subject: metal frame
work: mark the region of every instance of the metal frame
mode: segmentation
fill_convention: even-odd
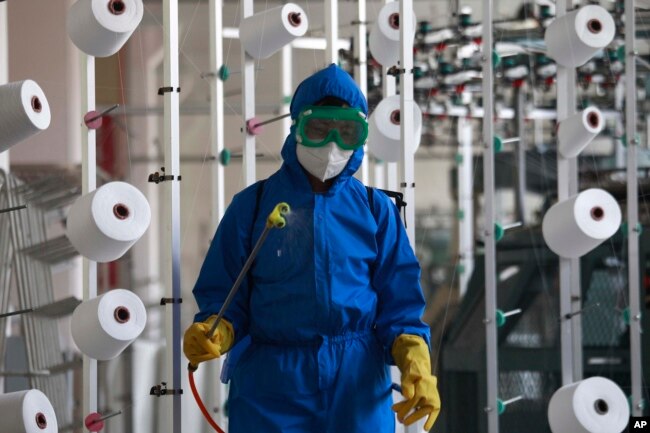
[[[214,75],[210,81],[211,93],[210,118],[211,132],[211,154],[220,162],[221,153],[224,149],[224,98],[223,81]],[[210,0],[209,5],[210,31],[210,70],[216,72],[224,65],[222,32],[223,26],[223,0]],[[210,209],[210,220],[216,230],[216,225],[221,219],[225,211],[224,167],[222,163],[211,164],[212,190],[212,205]]]
[[[625,0],[625,41],[626,57],[625,68],[626,97],[625,128],[627,140],[627,186],[628,262],[629,305],[630,321],[630,351],[631,383],[632,391],[631,400],[632,416],[643,416],[642,371],[640,289],[639,249],[638,208],[638,185],[637,160],[638,144],[636,126],[637,122],[636,85],[635,9],[635,0]]]
[[[164,49],[164,86],[173,88],[164,94],[164,157],[166,173],[173,176],[173,180],[163,183],[164,211],[163,274],[163,285],[172,299],[181,299],[180,268],[180,186],[178,178],[180,174],[179,147],[179,71],[178,0],[163,0]],[[181,311],[179,302],[165,304],[165,328],[167,364],[165,377],[170,389],[178,390],[182,387],[181,374]],[[165,417],[163,432],[181,433],[181,393],[174,393],[164,397]]]
[[[8,53],[8,27],[7,6],[7,2],[0,2],[0,85],[8,83],[8,62],[9,58]],[[9,170],[9,152],[8,150],[4,152],[0,152],[0,169],[7,173]]]
[[[82,194],[87,194],[96,189],[96,131],[83,125],[81,130],[82,160]],[[83,354],[83,413],[87,414],[97,411],[98,397],[98,378],[97,361]],[[95,109],[95,57],[81,53],[81,91],[82,113],[86,113]],[[87,301],[97,296],[97,263],[84,257],[82,261],[83,275],[82,279],[83,289],[83,300]]]
[[[463,269],[458,269],[459,293],[461,297],[465,295],[474,267],[474,218],[473,195],[473,150],[472,146],[473,136],[473,129],[472,120],[459,116],[457,123],[458,150],[459,160],[457,173],[458,191],[458,263]]]
[[[411,245],[415,251],[415,208],[414,204],[415,192],[414,165],[414,122],[413,105],[415,104],[413,86],[413,47],[410,35],[415,24],[413,20],[413,0],[400,0],[400,62],[403,73],[400,78],[400,111],[401,121],[400,138],[403,158],[402,163],[402,181],[401,185],[404,195],[404,201],[413,205],[405,207],[405,226]]]
[[[483,120],[483,139],[484,155],[483,159],[484,191],[484,203],[485,299],[486,363],[486,379],[487,385],[486,406],[488,433],[495,433],[499,432],[499,423],[497,407],[498,389],[498,350],[497,329],[495,317],[497,308],[496,263],[495,214],[494,204],[495,200],[494,177],[494,125],[492,121],[494,113],[494,101],[493,88],[494,84],[492,55],[493,43],[493,0],[483,0],[483,80],[482,87],[484,115]]]
[[[356,55],[354,70],[355,79],[362,93],[367,97],[367,27],[366,22],[367,18],[366,7],[366,0],[358,0],[357,27],[356,36],[354,42],[354,51]],[[361,173],[362,182],[367,185],[369,181],[369,159],[367,156],[362,160]]]
[[[288,113],[290,109],[290,97],[293,92],[293,72],[292,68],[293,60],[293,49],[291,45],[285,45],[281,51],[281,77],[282,103],[281,113]],[[287,117],[282,120],[283,129],[282,130],[284,133],[288,133],[290,129],[292,121],[290,117]]]
[[[337,45],[338,37],[338,0],[324,0],[324,6],[326,43],[325,56],[325,66],[326,66],[332,63],[338,64],[338,43]]]
[[[241,53],[242,87],[242,105],[243,123],[251,119],[255,116],[255,60],[247,53],[242,43]],[[245,133],[243,147],[243,174],[246,187],[255,183],[256,176],[256,155],[255,151],[256,147],[256,140],[254,135]],[[253,0],[241,0],[242,20],[254,14]]]
[[[574,314],[582,309],[580,274],[580,259],[559,258],[560,273],[560,317],[564,317],[567,313],[571,319],[563,319],[561,323],[561,339],[562,383],[565,385],[581,379],[583,374],[582,369],[582,343],[581,314]],[[570,68],[557,64],[557,117],[558,123],[575,113],[576,98],[575,93],[575,68]],[[566,159],[558,156],[557,162],[558,182],[558,201],[563,201],[578,193],[578,158]],[[565,15],[567,11],[567,0],[558,0],[556,4],[556,17],[559,18]]]
[[[394,162],[382,162],[386,170],[386,186],[388,190],[397,190],[398,186],[398,163]],[[388,74],[388,67],[384,66],[382,68],[382,77],[383,97],[386,98],[396,94],[396,80],[394,76]],[[395,0],[385,0],[386,4],[393,2]]]
[[[210,84],[211,89],[210,108],[211,142],[211,155],[216,158],[216,163],[211,164],[211,185],[212,201],[209,212],[210,218],[210,235],[214,233],[225,212],[225,167],[220,158],[225,147],[224,126],[224,83],[215,73],[212,77]],[[223,0],[210,0],[209,4],[210,50],[210,71],[219,71],[221,67],[225,65],[223,51]],[[224,410],[227,399],[227,388],[219,379],[224,360],[219,359],[212,363],[206,363],[207,375],[212,385],[208,387],[207,398],[208,406],[220,409],[215,414],[216,422],[222,426],[226,420]]]

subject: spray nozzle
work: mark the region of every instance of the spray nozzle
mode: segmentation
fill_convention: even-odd
[[[282,202],[277,204],[273,210],[269,215],[266,223],[266,227],[271,228],[281,228],[285,227],[286,223],[285,217],[290,211],[290,206],[286,202]]]

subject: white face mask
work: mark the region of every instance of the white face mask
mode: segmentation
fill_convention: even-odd
[[[330,142],[323,146],[319,147],[310,147],[302,145],[298,143],[296,151],[298,160],[303,167],[311,174],[320,180],[325,181],[334,177],[342,172],[354,151],[341,149],[335,142]]]

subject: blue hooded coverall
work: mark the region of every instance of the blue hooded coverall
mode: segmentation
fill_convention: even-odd
[[[200,309],[194,321],[201,321],[217,313],[264,227],[266,218],[279,202],[287,202],[292,209],[285,228],[271,230],[239,292],[223,316],[233,324],[236,342],[249,335],[251,342],[237,362],[230,376],[229,411],[229,432],[237,433],[394,433],[389,365],[392,361],[390,350],[396,337],[404,333],[421,336],[429,343],[429,327],[420,320],[425,304],[419,282],[420,269],[396,207],[385,194],[373,190],[374,208],[371,212],[366,187],[352,176],[360,166],[364,152],[363,147],[357,149],[327,193],[314,193],[296,155],[295,125],[282,148],[283,166],[265,181],[256,220],[252,221],[257,199],[257,184],[248,187],[234,197],[221,222],[208,252],[193,292]],[[335,96],[367,114],[367,101],[349,74],[332,64],[308,78],[298,87],[291,103],[291,118],[296,119],[302,108],[328,96]]]

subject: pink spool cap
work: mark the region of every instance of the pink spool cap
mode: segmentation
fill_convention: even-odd
[[[84,423],[87,429],[91,432],[97,432],[101,431],[104,427],[104,422],[101,418],[100,414],[96,412],[92,412],[85,418]]]
[[[263,128],[262,125],[259,125],[261,122],[258,118],[254,117],[246,121],[246,129],[249,135],[258,135],[262,132]]]
[[[86,126],[90,129],[97,129],[102,126],[102,117],[101,113],[98,112],[93,110],[94,111],[89,111],[84,117],[84,122]]]

